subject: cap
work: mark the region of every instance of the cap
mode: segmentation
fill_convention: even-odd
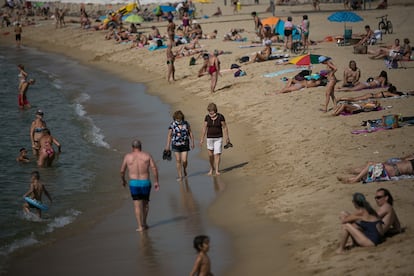
[[[324,56],[320,56],[318,59],[319,63],[321,63],[325,62],[331,58]]]
[[[36,112],[36,115],[40,115],[43,116],[44,114],[42,110],[40,109],[39,108]]]

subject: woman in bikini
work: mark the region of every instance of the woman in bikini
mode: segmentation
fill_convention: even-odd
[[[350,102],[361,101],[371,99],[382,98],[395,97],[412,94],[411,93],[413,92],[409,92],[405,93],[397,91],[396,87],[394,86],[390,86],[387,91],[383,91],[375,93],[368,93],[364,95],[356,97],[347,97],[339,98],[338,101],[346,101]]]
[[[55,158],[55,151],[53,147],[53,143],[54,144],[58,147],[58,151],[60,154],[61,150],[61,145],[58,141],[58,140],[51,136],[50,130],[46,128],[44,128],[42,132],[42,137],[41,137],[39,142],[40,146],[38,162],[38,166],[41,167],[49,167],[53,164],[52,163]]]
[[[285,87],[278,91],[270,93],[266,93],[265,95],[273,95],[285,93],[289,93],[295,91],[301,90],[303,88],[309,88],[316,87],[322,85],[322,81],[320,78],[318,79],[303,80],[299,81],[294,78],[293,78],[288,81],[288,82]]]
[[[337,72],[337,67],[333,64],[330,58],[325,56],[320,56],[318,59],[319,63],[326,65],[327,69],[327,76],[328,82],[326,86],[326,93],[325,95],[326,97],[324,109],[322,109],[323,112],[327,112],[330,100],[331,98],[335,107],[337,103],[336,100],[334,93],[335,91],[335,85],[337,81],[335,74],[336,70]]]
[[[353,214],[346,212],[341,212],[340,218],[342,226],[342,232],[339,247],[336,252],[340,254],[344,253],[347,248],[347,244],[350,237],[352,240],[352,246],[371,247],[378,245],[383,241],[383,222],[376,212],[371,206],[362,193],[354,193],[352,202],[356,210]]]
[[[34,121],[32,122],[30,130],[30,135],[32,146],[33,153],[34,157],[39,155],[40,145],[39,141],[42,136],[43,131],[46,127],[46,123],[43,119],[43,115],[44,115],[43,111],[39,109],[36,113],[35,116],[36,116]]]
[[[346,87],[338,89],[338,91],[346,92],[347,91],[357,91],[370,88],[377,88],[384,87],[389,84],[388,83],[388,76],[386,71],[381,71],[379,76],[372,78],[369,79],[365,82],[359,82],[353,87]]]

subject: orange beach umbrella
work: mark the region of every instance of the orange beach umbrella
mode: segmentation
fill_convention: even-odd
[[[276,25],[279,21],[280,19],[277,17],[269,17],[267,18],[266,18],[262,20],[261,21],[263,25],[267,25],[272,26]]]

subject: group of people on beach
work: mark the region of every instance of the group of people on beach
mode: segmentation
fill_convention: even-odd
[[[138,227],[136,231],[141,232],[146,231],[149,227],[147,222],[147,218],[149,213],[149,199],[152,186],[150,175],[152,171],[154,189],[158,192],[160,188],[158,168],[152,156],[148,153],[142,150],[142,144],[140,140],[134,139],[131,145],[132,151],[124,156],[120,171],[123,188],[128,185],[134,206],[135,215]],[[220,175],[220,166],[222,149],[232,147],[225,118],[218,110],[216,104],[210,103],[207,107],[208,114],[205,116],[202,131],[199,142],[200,146],[206,141],[209,159],[210,167],[208,175]],[[176,110],[172,116],[173,120],[168,128],[167,139],[163,155],[163,159],[169,160],[172,151],[176,159],[177,181],[180,181],[187,177],[188,157],[188,152],[195,147],[195,139],[190,125],[181,110]],[[199,254],[196,260],[192,271],[190,275],[210,275],[210,262],[207,253],[209,249],[209,237],[203,235],[195,237],[194,242],[194,247]],[[127,184],[126,175],[127,171],[129,180]],[[227,142],[223,146],[223,141]]]
[[[44,114],[42,110],[38,109],[35,114],[35,118],[31,124],[29,133],[30,137],[33,158],[35,158],[38,166],[41,167],[50,167],[58,154],[61,152],[61,145],[57,139],[51,135],[51,131],[47,128],[46,123],[43,118]],[[19,64],[18,67],[19,72],[18,76],[19,80],[18,89],[18,107],[21,109],[30,109],[30,105],[26,97],[26,93],[30,85],[34,84],[34,79],[28,79],[28,73],[26,72],[23,64]],[[38,171],[33,171],[31,175],[31,182],[29,191],[23,197],[29,197],[34,200],[41,202],[43,192],[51,200],[51,198],[45,187],[40,181],[40,175]],[[31,162],[33,160],[28,157],[28,150],[24,147],[19,150],[19,153],[15,161],[23,164]],[[40,218],[41,214],[41,209],[25,201],[23,208],[26,212],[30,212],[30,208],[34,208]],[[58,151],[55,150],[54,146],[58,147]]]

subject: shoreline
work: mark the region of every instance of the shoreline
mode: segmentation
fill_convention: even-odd
[[[69,54],[64,47],[54,44],[45,37],[35,42],[47,47],[51,45],[59,52],[86,63],[145,84],[151,94],[156,95],[173,107],[182,109],[194,126],[203,116],[205,107],[209,101],[214,101],[228,121],[231,139],[235,147],[224,152],[222,169],[236,167],[235,171],[221,175],[227,185],[226,190],[211,207],[210,214],[219,225],[230,230],[233,234],[237,264],[225,275],[240,275],[240,271],[253,271],[274,272],[276,267],[286,269],[282,274],[301,271],[311,274],[349,273],[355,269],[363,269],[368,265],[375,265],[369,273],[384,272],[406,273],[413,270],[413,264],[397,259],[412,255],[410,248],[414,241],[411,231],[390,240],[379,248],[367,249],[357,249],[344,257],[334,255],[339,228],[337,214],[342,210],[351,209],[350,197],[356,190],[371,196],[376,188],[396,183],[375,183],[367,185],[338,185],[336,174],[345,174],[346,168],[361,165],[370,160],[381,160],[414,152],[414,131],[408,127],[362,136],[351,136],[348,130],[358,127],[361,120],[375,118],[384,114],[399,113],[409,116],[413,105],[412,97],[405,100],[384,100],[384,104],[393,107],[379,114],[366,114],[333,118],[317,111],[324,98],[324,88],[272,97],[263,97],[263,92],[283,85],[276,79],[261,79],[262,73],[277,70],[268,63],[248,65],[248,76],[237,80],[225,75],[219,81],[219,91],[213,95],[207,94],[209,81],[204,78],[195,80],[191,77],[194,72],[188,65],[178,64],[179,81],[174,85],[169,85],[157,70],[164,65],[164,51],[160,54],[137,53],[138,57],[128,58],[128,51],[126,47],[115,45],[111,48],[103,40],[96,43],[106,44],[95,53],[84,49],[76,53],[74,48],[82,44],[77,41]],[[414,192],[411,180],[403,180],[390,187],[395,198],[400,219],[410,228],[414,221],[409,217],[413,210],[410,202]],[[384,37],[387,44],[395,37],[409,36],[412,19],[407,16],[408,11],[399,11],[397,7],[391,7],[386,13],[401,14],[399,18],[393,16],[393,21],[400,28],[398,34]],[[351,49],[330,44],[321,44],[316,47],[328,53],[342,69],[350,57]],[[410,77],[411,68],[388,71],[393,82],[404,91],[413,88],[414,83]],[[221,43],[217,41],[202,41],[209,47],[221,47],[235,51],[231,56],[223,55],[221,61],[226,65],[234,62],[234,58],[255,50],[234,50],[231,44]],[[366,56],[353,56],[364,70],[364,76],[377,74],[384,67],[383,63],[369,61]],[[325,27],[322,17],[312,13],[315,39],[322,39],[327,33],[317,33]],[[139,59],[142,63],[151,59],[152,63],[147,65],[148,73],[139,80],[132,70]],[[376,22],[375,16],[382,11],[371,10],[365,13],[368,22]],[[269,241],[274,242],[284,232],[276,249],[270,246]],[[341,29],[340,24],[330,26],[330,33]],[[282,231],[278,234],[272,227],[281,225]],[[258,245],[255,251],[247,252],[252,245]],[[251,28],[252,22],[248,21],[245,28]],[[114,64],[114,60],[125,60],[119,64]],[[390,253],[395,256],[389,261]],[[248,210],[246,217],[242,210]],[[68,28],[60,31],[73,31]],[[373,253],[375,258],[368,260]],[[355,263],[355,257],[361,260]],[[79,30],[71,35],[84,31]]]

